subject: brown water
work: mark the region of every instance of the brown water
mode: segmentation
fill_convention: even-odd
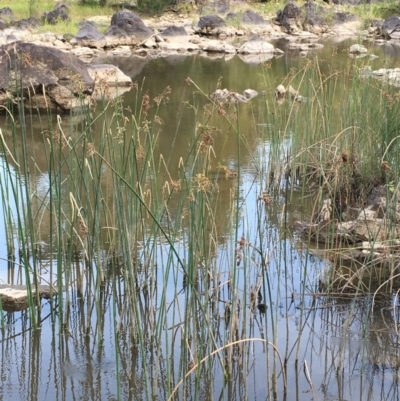
[[[255,307],[246,309],[237,325],[238,338],[252,339],[232,348],[232,354],[221,352],[222,360],[228,360],[229,380],[224,380],[220,360],[210,358],[197,373],[201,379],[198,387],[194,386],[195,374],[178,392],[177,399],[198,400],[399,400],[400,349],[398,332],[399,310],[396,296],[372,307],[372,297],[353,298],[345,295],[329,298],[319,295],[327,263],[308,252],[281,225],[284,214],[290,221],[310,216],[314,200],[296,191],[285,206],[283,192],[279,192],[271,206],[266,208],[256,199],[265,188],[268,172],[268,155],[274,141],[273,127],[263,124],[263,113],[267,113],[265,97],[259,96],[247,104],[240,105],[238,117],[245,140],[240,142],[227,123],[216,119],[209,122],[220,130],[214,145],[216,157],[211,166],[218,172],[218,165],[240,172],[240,200],[243,211],[239,230],[248,243],[261,247],[268,267],[264,272],[257,263],[259,254],[246,245],[236,281],[249,294],[248,282],[256,289],[262,277],[267,277],[270,297],[261,301],[268,306],[265,314]],[[43,300],[40,329],[31,330],[28,312],[4,313],[4,326],[0,333],[0,400],[124,400],[167,399],[167,393],[180,381],[180,358],[187,345],[180,342],[181,332],[175,327],[181,318],[168,314],[168,327],[156,342],[152,336],[152,328],[160,311],[159,293],[141,292],[137,299],[141,312],[140,342],[132,339],[125,313],[129,299],[120,265],[109,260],[106,284],[94,293],[90,284],[95,277],[87,270],[81,287],[65,295],[68,299],[63,315],[67,323],[63,328],[57,323],[58,311],[55,304]],[[273,90],[291,70],[307,63],[293,52],[262,65],[246,64],[236,56],[232,59],[178,56],[148,60],[133,58],[118,60],[110,59],[154,97],[168,85],[172,89],[168,106],[159,110],[162,120],[155,152],[164,156],[170,176],[177,177],[180,157],[184,155],[194,133],[195,115],[203,113],[204,102],[185,81],[188,76],[206,93],[213,93],[221,76],[222,86],[238,92],[251,88],[271,94]],[[233,253],[228,209],[237,180],[218,178],[219,193],[215,211],[219,234],[215,254]],[[45,191],[46,163],[40,124],[27,139],[32,157],[28,159],[30,169],[40,168],[44,175],[36,178],[39,190]],[[335,47],[330,43],[317,53],[324,71],[346,69],[349,60],[344,52],[352,42],[345,42]],[[222,346],[231,326],[226,324],[225,302],[229,299],[229,288],[223,286],[216,306],[212,306],[214,337],[218,346]],[[9,269],[4,235],[1,231],[0,278],[11,283],[24,282],[23,274],[17,265]],[[380,58],[372,62],[373,67],[394,65],[398,59],[396,47],[373,49]],[[182,275],[177,273],[178,295],[172,279],[167,284],[168,303],[177,298],[184,306],[185,290]],[[189,316],[194,337],[211,336],[197,316]],[[157,254],[159,267],[158,283],[163,283],[163,263],[168,254],[168,247],[162,243]],[[123,107],[135,107],[135,94],[131,91],[123,96]],[[224,261],[216,258],[222,281],[229,279]],[[45,273],[49,258],[44,249],[41,259]],[[265,209],[263,222],[252,217],[260,214],[260,208]],[[0,121],[6,140],[10,135],[4,122]],[[77,260],[77,266],[84,271],[86,264]],[[79,135],[79,117],[73,125]],[[242,152],[238,166],[238,143]],[[283,152],[289,144],[282,143],[280,148]],[[172,364],[167,363],[171,355],[175,356]],[[276,344],[276,351],[265,342]],[[64,117],[65,127],[69,125],[68,119]],[[187,100],[196,107],[190,108]]]

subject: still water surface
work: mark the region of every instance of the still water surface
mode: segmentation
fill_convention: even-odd
[[[287,199],[281,190],[264,212],[263,221],[256,220],[264,206],[258,199],[268,181],[269,156],[274,139],[274,128],[263,123],[263,113],[271,112],[265,105],[270,102],[274,88],[294,69],[302,67],[308,60],[299,58],[297,52],[290,53],[262,64],[248,64],[236,57],[230,59],[180,55],[155,59],[107,59],[117,65],[153,98],[170,85],[169,103],[158,112],[162,120],[155,145],[155,155],[163,155],[170,177],[179,175],[179,164],[194,134],[195,122],[204,117],[204,101],[185,80],[188,76],[208,95],[219,85],[240,93],[249,88],[266,92],[247,104],[239,105],[238,122],[245,141],[239,141],[227,122],[212,116],[210,123],[218,129],[214,145],[215,159],[211,165],[215,171],[240,171],[240,202],[241,208],[239,238],[243,236],[247,244],[259,244],[268,272],[259,268],[257,251],[246,245],[236,279],[244,294],[252,293],[246,282],[258,289],[263,276],[268,274],[270,297],[261,301],[266,304],[266,312],[248,304],[237,327],[239,338],[254,339],[236,347],[231,359],[229,380],[225,380],[218,359],[207,361],[207,369],[199,369],[200,385],[179,390],[177,399],[200,400],[399,400],[400,347],[398,332],[399,311],[396,297],[372,309],[370,297],[354,299],[345,296],[327,299],[318,294],[326,263],[303,249],[298,240],[282,229],[284,218],[290,222],[310,216],[314,200],[304,194],[295,192]],[[167,399],[167,394],[181,379],[181,354],[188,345],[180,342],[179,318],[177,309],[166,320],[169,326],[155,344],[150,333],[159,310],[160,297],[144,292],[137,297],[144,317],[141,321],[142,342],[133,341],[124,321],[124,309],[129,303],[129,295],[124,290],[123,266],[114,267],[110,264],[109,278],[99,291],[93,292],[89,285],[67,294],[67,326],[62,327],[50,316],[57,316],[57,305],[43,300],[40,329],[31,330],[28,312],[3,313],[5,324],[0,333],[0,400],[122,400]],[[221,282],[229,280],[227,261],[217,255],[234,253],[229,208],[237,177],[217,177],[218,195],[215,205],[215,219],[219,228],[215,254]],[[339,43],[327,42],[325,48],[309,56],[318,55],[322,72],[350,69],[346,50],[352,41]],[[43,135],[36,127],[28,139],[30,152],[29,167],[43,171],[43,176],[34,177],[39,192],[46,189],[46,162],[42,151]],[[212,313],[215,320],[213,336],[217,344],[222,345],[231,323],[226,324],[226,302],[229,298],[229,288],[222,285],[218,303]],[[18,267],[8,267],[4,232],[1,233],[0,278],[9,284],[23,282],[24,278]],[[379,58],[369,63],[374,68],[395,66],[399,59],[396,46],[372,48]],[[167,305],[177,298],[184,305],[185,289],[182,275],[178,272],[175,279],[167,283]],[[162,244],[157,252],[158,282],[162,284],[164,276],[162,265],[168,256],[168,245]],[[136,92],[132,91],[123,95],[123,107],[137,108]],[[289,138],[278,146],[283,155],[291,145]],[[70,123],[75,134],[79,131],[79,121]],[[180,248],[185,261],[190,257],[185,249]],[[89,272],[84,280],[90,282],[94,279]],[[239,142],[241,162],[238,166]],[[184,231],[179,242],[186,240]],[[174,201],[169,212],[174,213]],[[197,322],[200,334],[202,322]],[[275,343],[275,349],[265,342]],[[174,354],[172,364],[167,360]],[[2,132],[8,137],[5,125]],[[28,123],[35,127],[35,119]]]

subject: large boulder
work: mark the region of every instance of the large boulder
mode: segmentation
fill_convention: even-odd
[[[68,12],[69,8],[67,4],[63,3],[58,3],[53,10],[49,12],[45,12],[43,16],[43,21],[46,23],[53,25],[57,24],[58,21],[65,21],[69,20]]]
[[[198,26],[203,33],[209,33],[215,29],[217,28],[221,28],[226,27],[226,23],[225,22],[222,18],[217,15],[208,15],[200,17],[198,24]]]
[[[148,38],[153,34],[153,30],[145,25],[141,18],[130,10],[125,9],[115,13],[112,17],[111,22],[111,28],[107,31],[106,35],[115,36],[116,28],[118,28],[119,35],[122,30],[127,36],[133,36],[136,38]]]
[[[106,44],[106,40],[105,36],[97,30],[93,23],[86,21],[82,26],[79,31],[70,42],[71,44],[75,45],[91,47],[98,48],[104,48]]]
[[[294,1],[290,1],[286,3],[286,4],[283,10],[278,10],[277,13],[276,23],[280,25],[289,33],[296,31],[299,27],[299,23],[302,11],[298,5]]]
[[[69,110],[80,106],[82,97],[93,92],[94,81],[89,74],[85,63],[76,57],[58,49],[18,41],[11,44],[0,46],[0,98],[4,98],[4,94],[11,98],[24,97],[26,105],[30,104],[35,108],[59,108],[63,110]],[[31,97],[32,102],[28,101]]]
[[[309,0],[302,7],[302,18],[301,24],[303,29],[315,33],[320,33],[325,31],[328,29],[328,25],[325,16],[326,13],[324,8],[318,5],[314,2]]]
[[[381,35],[387,38],[398,39],[400,36],[400,17],[396,16],[391,16],[384,21],[382,26],[381,29]]]

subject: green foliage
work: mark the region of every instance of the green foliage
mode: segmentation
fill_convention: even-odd
[[[151,15],[161,13],[164,9],[166,7],[169,5],[173,4],[173,0],[138,0],[137,3],[138,11],[142,12],[143,13]]]

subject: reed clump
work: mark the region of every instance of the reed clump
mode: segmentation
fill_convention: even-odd
[[[373,188],[387,188],[387,206],[397,194],[398,158],[399,97],[394,87],[361,78],[362,61],[352,59],[348,70],[323,72],[316,57],[290,73],[282,83],[298,94],[278,103],[271,94],[260,102],[261,113],[243,128],[242,116],[252,110],[250,104],[227,104],[214,101],[189,77],[191,96],[180,112],[178,126],[183,114],[189,112],[194,124],[185,131],[185,145],[178,156],[167,153],[179,140],[177,132],[165,137],[165,127],[170,114],[165,111],[176,89],[168,87],[152,98],[144,82],[133,86],[129,106],[121,98],[109,99],[105,90],[95,109],[83,104],[78,114],[52,116],[51,112],[27,116],[23,105],[7,110],[0,138],[3,156],[0,186],[9,266],[22,272],[28,289],[45,282],[58,290],[58,298],[50,301],[52,322],[62,330],[83,330],[88,335],[95,331],[100,348],[104,341],[105,316],[110,320],[117,399],[130,399],[133,390],[144,399],[212,399],[215,395],[252,393],[248,377],[261,369],[268,398],[287,391],[287,362],[301,363],[300,347],[319,300],[351,287],[352,294],[382,289],[366,285],[373,280],[350,282],[351,274],[340,265],[341,279],[321,266],[335,253],[343,258],[344,248],[333,249],[334,242],[326,241],[324,256],[307,241],[303,242],[304,255],[291,235],[291,224],[300,211],[290,203],[309,204],[309,224],[327,220],[320,207],[327,206],[330,222],[345,224],[344,214],[352,208],[360,211]],[[31,298],[29,311],[32,327],[40,327],[42,305]],[[87,316],[82,325],[71,322],[71,305],[83,303]],[[296,315],[296,334],[291,338],[289,322],[291,307]],[[266,91],[272,94],[277,85],[264,74]],[[389,275],[381,276],[385,282],[396,276],[395,264],[389,264]],[[368,264],[346,254],[358,263],[359,275]],[[368,241],[371,250],[378,245],[376,238]],[[346,248],[361,250],[347,239]],[[282,343],[282,327],[288,336]],[[229,157],[220,156],[229,147]]]

